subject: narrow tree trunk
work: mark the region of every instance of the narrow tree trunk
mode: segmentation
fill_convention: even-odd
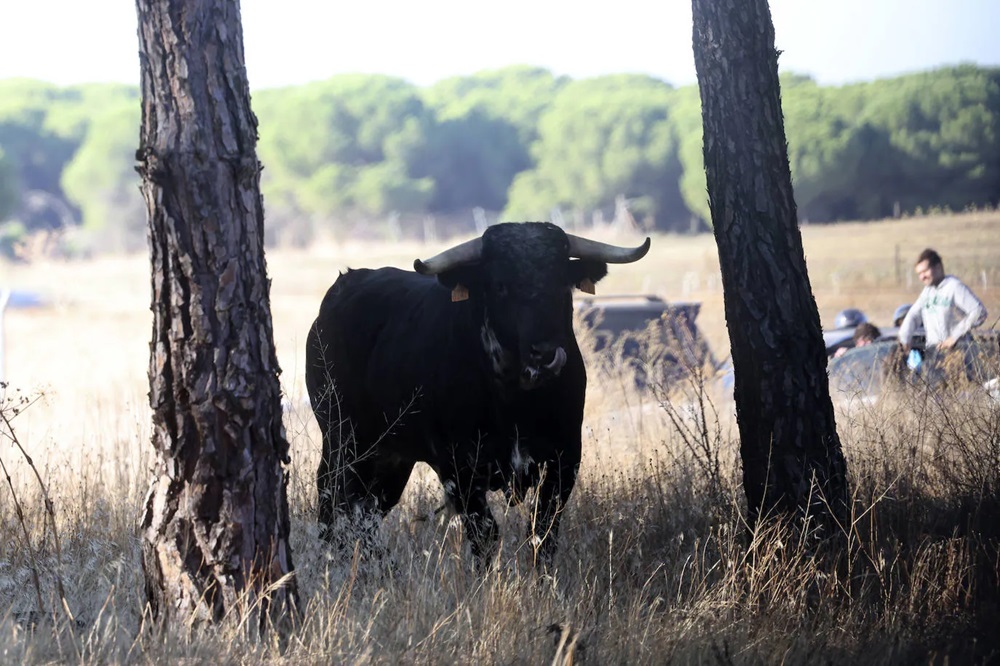
[[[818,312],[809,282],[793,195],[781,107],[774,34],[767,0],[693,0],[694,52],[702,102],[705,164],[713,225],[720,256],[726,317],[730,336],[735,376],[735,397],[740,436],[745,489],[752,523],[772,511],[813,515],[825,520],[843,517],[847,495],[846,468],[838,438],[826,371],[826,359]]]
[[[153,325],[149,374],[156,467],[142,522],[143,561],[148,602],[159,617],[188,625],[215,621],[244,608],[261,613],[261,621],[294,608],[297,596],[291,553],[284,463],[288,463],[288,447],[281,419],[279,369],[275,355],[263,245],[263,213],[256,153],[256,120],[251,111],[243,51],[239,3],[234,0],[137,0],[143,113],[138,165],[148,212],[151,260]]]

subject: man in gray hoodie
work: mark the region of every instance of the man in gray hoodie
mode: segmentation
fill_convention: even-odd
[[[927,350],[949,350],[975,326],[979,326],[986,320],[987,312],[982,302],[969,288],[956,277],[945,274],[940,255],[932,249],[926,249],[918,256],[915,266],[916,273],[925,286],[918,298],[909,309],[899,328],[899,340],[906,352],[910,349],[913,334],[922,324],[925,331]]]

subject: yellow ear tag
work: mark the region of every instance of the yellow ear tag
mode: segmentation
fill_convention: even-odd
[[[588,278],[584,278],[581,282],[577,284],[577,288],[581,291],[588,294],[594,295],[596,292],[595,284],[592,280]]]
[[[451,293],[451,302],[459,302],[463,301],[468,300],[469,296],[469,292],[467,288],[460,284],[456,284]]]

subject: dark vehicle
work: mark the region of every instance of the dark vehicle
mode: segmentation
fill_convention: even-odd
[[[861,347],[853,348],[830,361],[829,370],[831,394],[841,398],[855,397],[868,400],[875,399],[894,382],[916,382],[931,387],[938,387],[946,384],[968,387],[978,386],[988,391],[995,389],[1000,368],[1000,338],[997,331],[978,331],[958,344],[955,350],[945,356],[943,361],[934,359],[933,354],[915,370],[909,367],[896,339],[884,339]]]
[[[828,331],[824,330],[823,335],[827,356],[833,358],[840,349],[853,349],[855,345],[854,335],[855,327],[844,329],[836,329]],[[894,327],[878,327],[880,335],[877,341],[891,341],[897,339],[898,332],[898,328]],[[918,333],[917,338],[922,336]]]
[[[842,311],[836,316],[833,329],[823,329],[823,335],[827,356],[833,357],[842,349],[852,349],[855,345],[854,334],[858,327],[865,323],[871,323],[865,314],[857,309],[851,308]],[[901,322],[911,306],[907,303],[897,307],[892,314],[892,326],[877,326],[880,333],[879,341],[896,339]],[[915,332],[914,341],[922,341],[923,335],[923,328],[918,328]]]
[[[823,336],[827,357],[833,357],[840,348],[853,348],[853,339],[854,327],[850,328],[827,330],[823,330]]]
[[[428,463],[441,480],[448,503],[459,515],[475,556],[488,557],[496,547],[499,529],[487,501],[487,491],[502,490],[513,503],[523,500],[528,489],[536,487],[537,516],[531,527],[543,563],[553,556],[561,515],[574,486],[581,457],[586,371],[572,326],[572,288],[590,289],[608,273],[608,266],[641,260],[650,247],[649,238],[637,248],[623,248],[580,238],[546,222],[488,226],[483,235],[414,264],[415,272],[388,268],[351,270],[340,275],[327,292],[307,339],[305,378],[310,400],[323,435],[323,455],[318,471],[319,519],[325,539],[339,540],[338,518],[366,531],[397,504],[416,461]]]
[[[854,346],[853,335],[858,326],[869,321],[864,312],[855,308],[849,308],[839,312],[835,317],[833,329],[824,330],[823,335],[827,356],[832,357],[842,348],[849,348]]]
[[[696,320],[700,310],[700,303],[684,302],[671,303],[655,295],[615,295],[578,298],[575,303],[578,319],[590,329],[586,337],[593,338],[592,349],[599,354],[608,369],[621,365],[628,367],[633,374],[637,388],[645,390],[656,386],[667,389],[688,377],[697,369],[707,368],[713,372],[719,367],[703,335],[697,327]]]

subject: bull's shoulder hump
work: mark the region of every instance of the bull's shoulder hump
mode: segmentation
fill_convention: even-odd
[[[434,279],[425,277],[410,271],[406,271],[393,267],[351,269],[339,275],[333,286],[343,289],[396,289],[433,283]]]
[[[376,308],[381,306],[396,307],[426,298],[436,290],[441,289],[435,278],[430,278],[392,267],[353,269],[341,274],[327,292],[321,309],[353,307]]]

